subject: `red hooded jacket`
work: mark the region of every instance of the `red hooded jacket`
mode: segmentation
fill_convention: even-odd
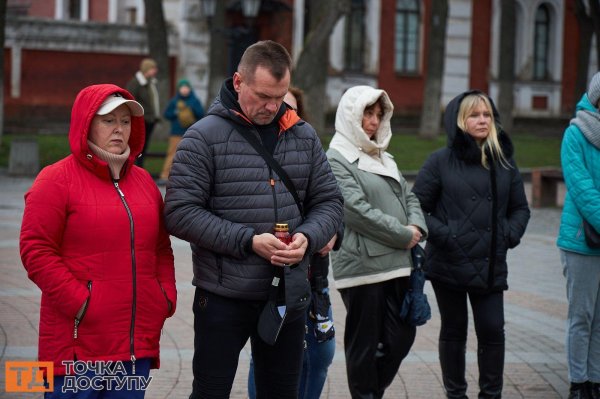
[[[87,141],[91,122],[102,102],[109,94],[120,93],[124,98],[133,99],[129,92],[111,84],[88,86],[79,93],[73,105],[69,135],[69,140],[72,154],[58,162],[43,169],[26,195],[20,240],[21,258],[30,279],[42,290],[39,336],[39,361],[53,361],[56,375],[65,375],[64,361],[123,361],[151,357],[153,367],[159,367],[159,338],[165,319],[175,313],[176,293],[173,256],[169,236],[164,227],[162,195],[145,169],[134,166],[134,159],[141,152],[144,142],[144,117],[131,117],[130,155],[122,170],[118,182],[113,180],[107,163],[96,156],[88,147]],[[78,321],[76,316],[89,297],[87,307]]]

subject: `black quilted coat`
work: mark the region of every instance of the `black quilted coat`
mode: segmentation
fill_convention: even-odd
[[[273,277],[273,268],[269,262],[251,251],[251,240],[254,235],[272,231],[276,222],[288,223],[292,234],[301,232],[310,240],[307,254],[299,267],[307,271],[309,255],[324,247],[338,230],[343,218],[343,200],[318,137],[312,127],[283,105],[277,116],[281,128],[273,155],[292,180],[304,206],[305,217],[304,222],[293,197],[279,178],[269,167],[263,159],[239,133],[240,129],[248,129],[259,137],[255,128],[242,117],[230,79],[225,82],[218,98],[209,110],[208,115],[188,129],[178,147],[171,170],[165,200],[165,215],[167,228],[171,234],[192,244],[194,275],[193,284],[221,296],[252,300],[266,300],[269,286]],[[270,185],[271,177],[275,182],[274,186]]]
[[[429,279],[462,290],[477,292],[487,292],[508,289],[506,251],[518,245],[525,231],[530,215],[521,177],[513,158],[513,146],[508,136],[499,126],[497,109],[492,102],[493,109],[503,153],[512,167],[507,168],[496,161],[488,170],[481,165],[481,151],[474,139],[459,129],[456,122],[460,103],[469,92],[465,92],[452,100],[447,106],[444,117],[444,124],[448,139],[448,146],[431,154],[417,176],[413,191],[417,196],[425,213],[429,234],[426,249],[426,274]]]

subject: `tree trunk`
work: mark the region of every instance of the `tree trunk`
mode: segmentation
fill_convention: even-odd
[[[574,96],[576,103],[587,90],[587,81],[589,66],[591,47],[592,37],[594,33],[594,27],[592,18],[587,13],[583,0],[576,0],[576,8],[575,12],[580,32],[580,38],[578,52],[579,56],[577,61],[576,78]],[[576,108],[574,103],[572,109]]]
[[[500,54],[498,83],[499,87],[498,102],[498,108],[503,128],[508,133],[512,132],[513,124],[514,91],[515,71],[515,53],[516,31],[515,25],[516,11],[516,7],[515,0],[504,0],[501,2],[500,43]]]
[[[597,60],[600,61],[600,5],[598,0],[589,0],[590,14],[589,14],[591,18],[593,25],[594,32],[596,36],[596,48]],[[587,79],[587,74],[586,77]]]
[[[329,44],[329,38],[338,20],[350,10],[350,0],[333,0],[329,1],[315,0],[308,0],[310,12],[309,30],[305,38],[304,45],[292,74],[293,84],[304,90],[306,99],[305,106],[311,123],[318,133],[322,134],[325,130],[326,92],[326,85],[328,74]]]
[[[157,76],[160,105],[161,109],[165,106],[169,96],[169,83],[170,73],[168,52],[169,52],[167,27],[164,16],[162,0],[144,0],[146,12],[146,25],[148,40],[148,45],[150,56],[157,62],[158,68],[158,72]]]
[[[441,100],[445,58],[445,51],[446,33],[448,10],[448,0],[432,0],[432,9],[429,26],[429,47],[427,51],[427,68],[423,99],[423,106],[421,116],[419,132],[420,137],[428,139],[432,139],[438,136],[440,131],[441,113]]]
[[[208,88],[208,98],[205,108],[208,109],[219,92],[222,84],[226,77],[227,65],[226,67],[227,41],[228,30],[224,29],[225,23],[225,13],[226,5],[224,1],[217,1],[215,15],[209,20],[210,40],[209,79]]]
[[[4,128],[4,76],[5,72],[4,67],[4,51],[0,51],[0,146],[2,143]],[[4,49],[5,37],[5,28],[7,1],[5,0],[0,0],[0,44],[2,45],[0,48]]]

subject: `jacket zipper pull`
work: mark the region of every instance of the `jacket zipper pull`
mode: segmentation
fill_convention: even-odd
[[[269,182],[272,188],[273,187],[275,186],[275,181],[272,177],[271,179],[270,177]]]
[[[73,338],[76,339],[78,338],[78,325],[80,321],[76,318],[75,317],[74,326],[74,331]]]
[[[123,198],[125,197],[123,192],[121,190],[119,186],[119,183],[116,181],[114,181],[114,185],[118,192],[121,197]]]
[[[136,374],[135,367],[135,363],[136,359],[135,355],[132,354],[131,356],[132,368],[132,374],[134,375]]]

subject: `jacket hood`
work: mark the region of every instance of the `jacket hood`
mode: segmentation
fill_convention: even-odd
[[[446,107],[444,114],[444,126],[447,136],[447,146],[456,152],[459,158],[472,163],[479,163],[481,160],[481,151],[476,141],[471,136],[460,129],[457,124],[459,110],[462,100],[467,96],[471,94],[480,94],[488,98],[491,105],[499,140],[503,153],[506,158],[512,157],[514,150],[511,140],[503,129],[500,122],[500,116],[493,100],[486,94],[478,90],[470,90],[460,94],[451,100]]]
[[[112,94],[117,93],[121,94],[124,98],[135,100],[133,96],[126,90],[112,84],[101,84],[89,86],[80,91],[75,100],[72,108],[69,135],[69,141],[72,154],[85,166],[101,177],[111,179],[111,174],[107,163],[96,156],[90,149],[87,143],[88,139],[91,122],[100,106],[107,97]],[[128,144],[130,148],[130,155],[121,172],[122,176],[132,166],[135,159],[141,152],[143,148],[145,139],[145,128],[143,116],[131,116],[131,132]]]
[[[600,124],[600,114],[597,108],[590,102],[588,94],[584,94],[576,106],[576,114],[575,118],[571,119],[570,124],[577,126],[587,140],[596,148],[600,149],[600,131],[598,131],[598,127]]]
[[[186,79],[180,79],[177,83],[175,96],[180,99],[187,99],[191,97],[195,97],[195,92],[190,82]],[[186,96],[181,95],[180,91],[178,90],[183,86],[187,86],[189,89],[190,93]]]
[[[369,86],[354,86],[346,91],[343,95],[339,103],[336,114],[335,123],[335,129],[337,133],[345,137],[352,143],[367,153],[371,154],[384,152],[388,147],[392,134],[390,121],[393,114],[393,105],[387,93],[383,90],[373,88]],[[384,114],[378,130],[375,135],[375,140],[371,140],[362,127],[362,120],[365,108],[375,103],[381,97],[384,105]]]
[[[237,94],[233,87],[233,78],[228,78],[223,83],[218,96],[209,108],[207,115],[217,115],[223,118],[231,120],[239,125],[252,126],[253,124],[244,114],[239,104]],[[279,125],[280,129],[280,133],[290,128],[297,123],[301,121],[301,119],[294,110],[290,108],[283,102],[274,119]]]

